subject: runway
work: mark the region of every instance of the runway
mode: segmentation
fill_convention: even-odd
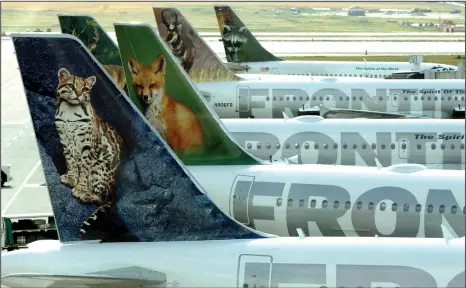
[[[45,183],[45,179],[42,168],[31,119],[29,114],[16,58],[13,52],[13,47],[11,41],[2,41],[1,98],[1,156],[2,164],[11,164],[11,172],[14,179],[1,189],[1,205],[2,217],[11,217],[22,216],[26,213],[53,216],[51,205],[46,187],[40,185]]]

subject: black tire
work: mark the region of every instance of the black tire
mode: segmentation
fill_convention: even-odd
[[[7,177],[5,173],[2,171],[1,172],[1,187],[4,187],[4,185],[6,182]]]

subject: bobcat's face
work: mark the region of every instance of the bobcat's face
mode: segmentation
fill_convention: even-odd
[[[161,54],[153,60],[152,65],[143,65],[137,62],[134,58],[130,57],[128,59],[128,64],[132,80],[132,85],[138,95],[144,104],[148,106],[154,103],[155,105],[160,106],[164,93],[164,84],[165,62],[163,54]]]
[[[92,88],[96,81],[96,76],[85,78],[73,75],[65,68],[61,68],[58,73],[59,82],[56,91],[56,96],[68,102],[73,105],[85,104],[90,103],[90,93]]]

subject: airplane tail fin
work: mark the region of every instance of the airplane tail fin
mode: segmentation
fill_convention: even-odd
[[[238,81],[240,80],[221,60],[204,41],[186,18],[182,14],[178,9],[166,7],[153,8],[159,34],[194,82]]]
[[[283,61],[265,49],[251,33],[229,6],[225,5],[214,5],[215,10],[220,32],[226,55],[227,61],[230,62],[252,62],[275,61]]]
[[[99,240],[103,242],[207,240],[261,238],[266,236],[244,226],[221,212],[204,192],[167,145],[102,66],[79,39],[73,36],[59,33],[12,34],[15,50],[50,197],[60,241],[65,242],[88,240]]]
[[[255,165],[265,163],[244,151],[224,126],[217,115],[202,96],[195,85],[161,38],[150,25],[142,23],[115,23],[115,30],[125,73],[130,98],[144,114],[152,125],[165,139],[170,146],[177,154],[185,165]]]
[[[80,39],[94,56],[103,66],[119,86],[127,92],[125,77],[120,58],[119,50],[116,44],[104,30],[98,22],[92,16],[85,14],[57,14],[62,33],[73,35]]]

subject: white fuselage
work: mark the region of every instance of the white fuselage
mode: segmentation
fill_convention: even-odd
[[[349,61],[287,61],[247,62],[238,63],[239,65],[248,66],[248,73],[255,74],[268,74],[291,75],[308,75],[319,76],[342,77],[378,78],[380,79],[393,73],[399,71],[414,70],[414,65],[408,62],[401,62]],[[440,71],[444,69],[455,71],[459,70],[457,66],[434,63],[420,63],[420,70],[433,69]]]
[[[224,125],[246,151],[263,160],[275,162],[285,158],[290,159],[291,163],[306,164],[325,164],[367,166],[376,166],[376,157],[383,166],[407,163],[422,164],[429,168],[442,169],[465,170],[465,120],[445,119],[325,119],[319,116],[299,116],[291,119],[221,119]]]
[[[329,108],[337,108],[406,114],[421,115],[432,118],[452,118],[454,110],[460,107],[464,108],[464,91],[465,85],[463,80],[439,80],[441,79],[416,81],[376,79],[371,80],[352,78],[326,78],[312,79],[312,77],[297,77],[291,81],[286,79],[278,80],[265,79],[261,80],[246,80],[225,82],[195,83],[220,118],[283,118],[283,111],[289,115],[298,116],[298,110],[304,108],[310,108],[320,105]]]
[[[464,287],[464,256],[465,248],[464,239],[456,239],[448,241],[441,239],[338,238],[279,238],[252,240],[192,241],[157,242],[151,243],[61,244],[57,241],[38,241],[29,248],[12,252],[2,253],[2,284],[14,287],[40,287],[38,281],[20,282],[22,286],[3,277],[17,273],[60,275],[98,276],[111,275],[159,281],[168,287],[279,287],[279,285],[290,285],[306,287],[411,287],[427,288],[442,287]]]
[[[465,184],[464,171],[452,170],[420,169],[420,165],[404,164],[380,169],[371,167],[320,165],[290,165],[277,163],[268,165],[238,166],[186,166],[197,181],[223,212],[230,215],[240,222],[260,231],[281,236],[297,236],[296,228],[302,228],[306,235],[315,236],[369,236],[418,237],[441,237],[441,223],[450,225],[458,236],[464,236],[464,213]]]

